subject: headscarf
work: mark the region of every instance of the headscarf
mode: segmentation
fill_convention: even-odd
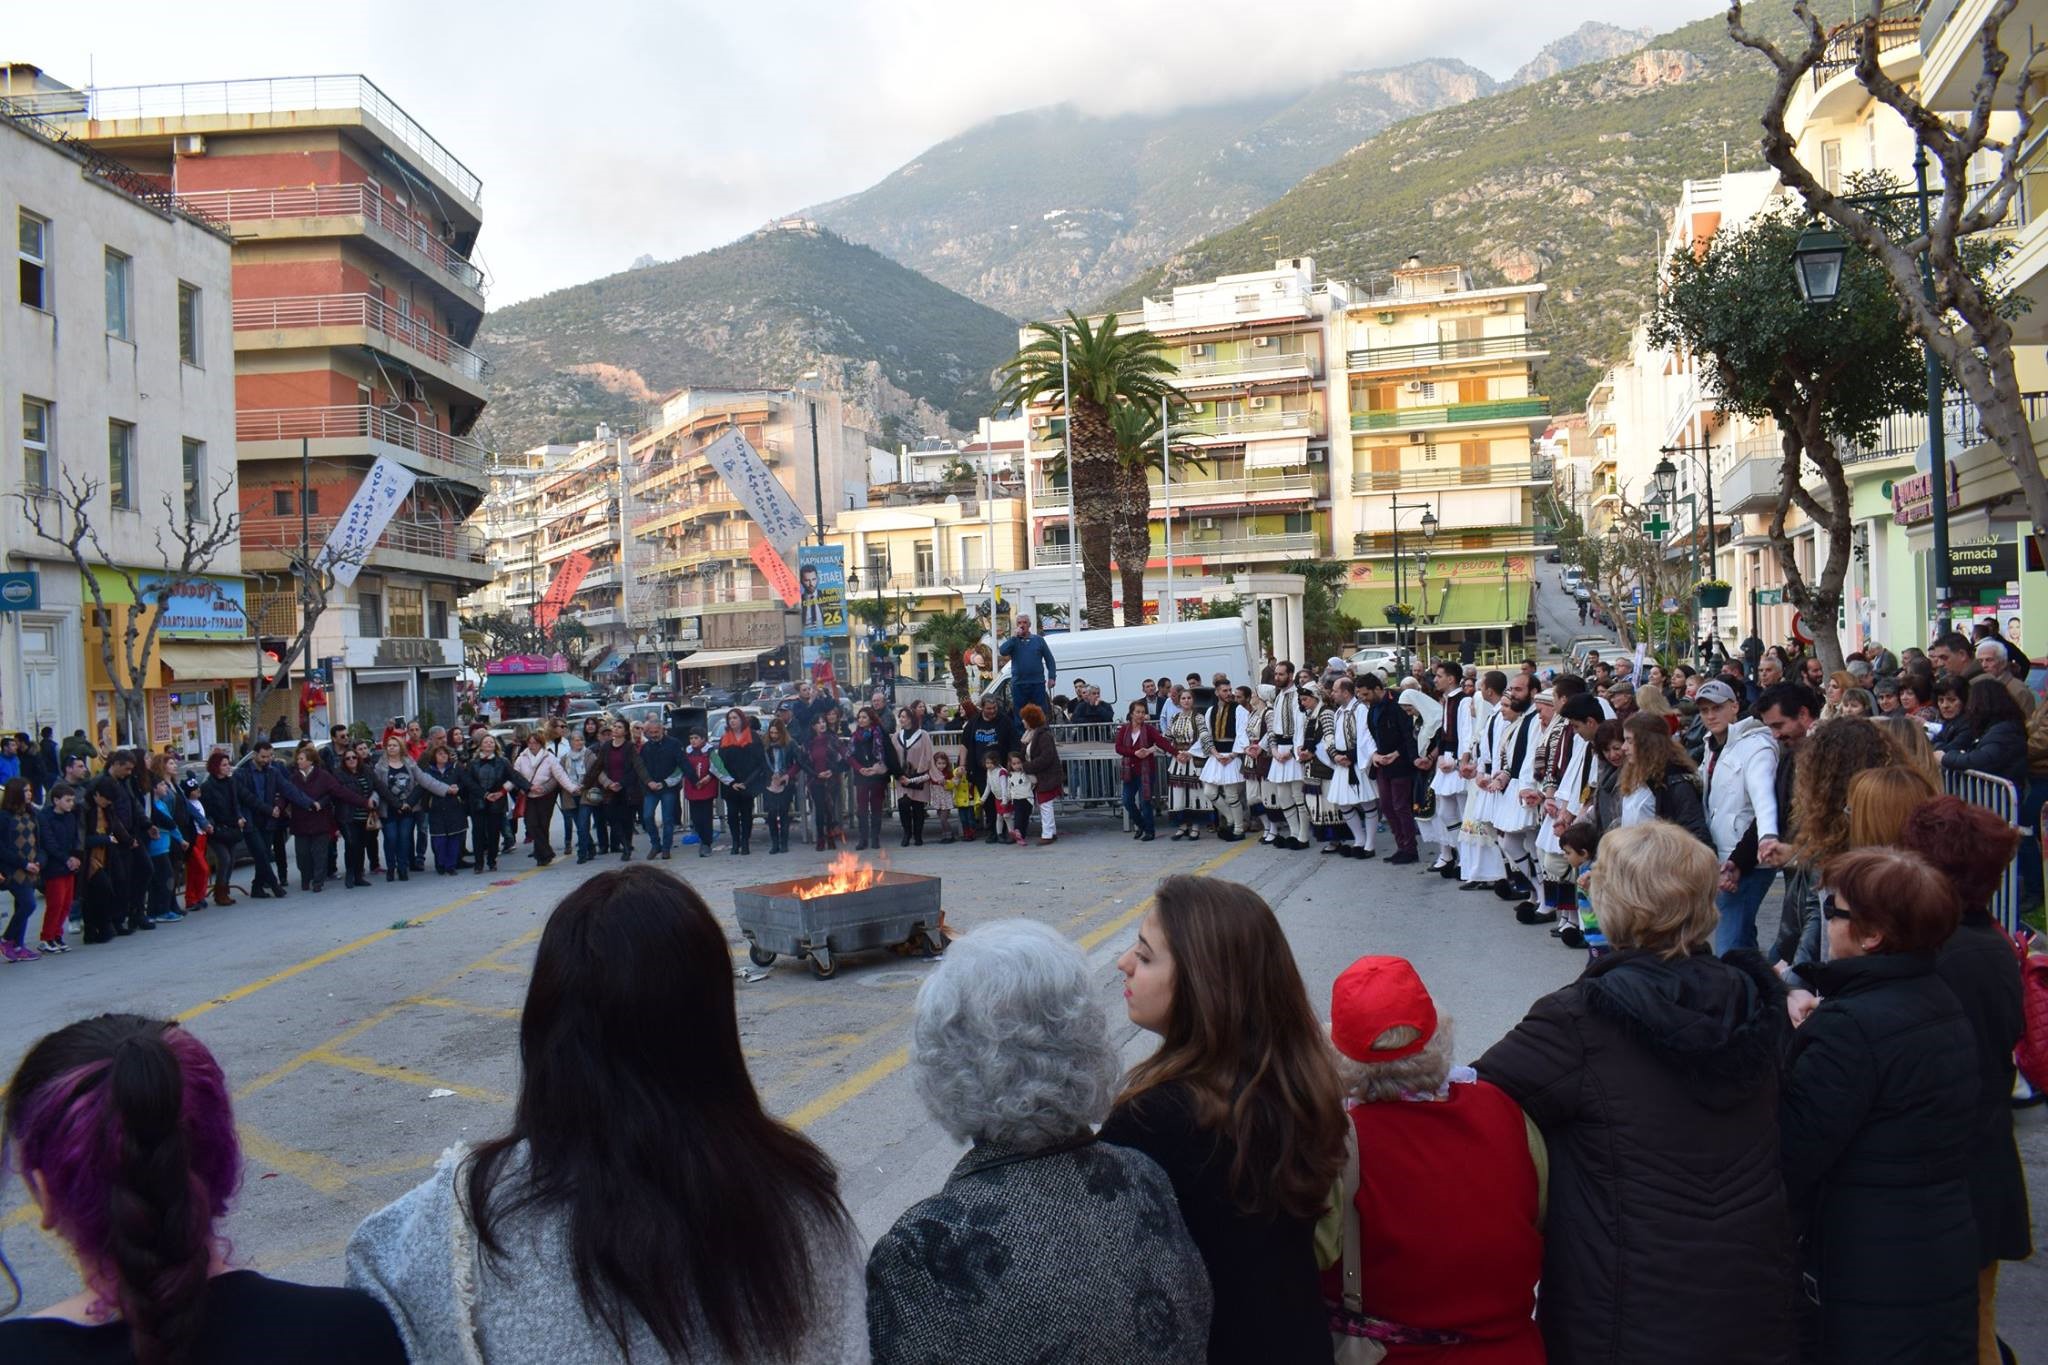
[[[1441,703],[1417,686],[1403,690],[1399,695],[1399,704],[1415,711],[1419,718],[1416,735],[1416,743],[1418,750],[1426,749],[1442,724],[1443,709]]]

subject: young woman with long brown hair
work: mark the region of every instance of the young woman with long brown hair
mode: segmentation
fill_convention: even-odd
[[[1332,1057],[1283,933],[1267,903],[1243,885],[1209,878],[1173,875],[1160,883],[1135,945],[1119,960],[1131,1021],[1162,1038],[1157,1052],[1133,1069],[1100,1138],[1149,1154],[1169,1174],[1185,1221],[1209,1271],[1214,1299],[1208,1354],[1210,1364],[1324,1362],[1332,1359],[1328,1324],[1318,1282],[1313,1230],[1345,1159],[1346,1120]]]

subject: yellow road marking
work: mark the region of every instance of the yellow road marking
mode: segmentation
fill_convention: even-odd
[[[337,1195],[349,1185],[354,1178],[346,1167],[328,1157],[287,1147],[244,1123],[237,1123],[237,1131],[245,1163],[270,1169],[293,1178],[322,1194]]]
[[[523,966],[493,961],[487,961],[476,964],[472,970],[495,971],[521,976],[526,976],[530,974],[530,968]]]
[[[378,1062],[368,1058],[318,1049],[311,1056],[312,1061],[374,1077],[395,1080],[426,1088],[445,1088],[461,1096],[489,1103],[507,1105],[512,1103],[513,1097],[504,1093],[451,1080],[442,1079],[429,1074]]]
[[[907,1065],[907,1048],[899,1048],[880,1060],[845,1080],[790,1114],[785,1120],[792,1128],[803,1129],[827,1116]]]
[[[368,1016],[348,1029],[289,1059],[271,1071],[249,1082],[236,1092],[235,1098],[239,1102],[286,1078],[316,1059],[320,1052],[351,1041],[398,1014],[404,1007],[402,1002],[387,1007]]]
[[[522,1010],[510,1007],[489,1006],[461,1000],[435,996],[416,996],[406,1000],[405,1004],[417,1007],[476,1014],[492,1018],[507,1020],[519,1020]]]

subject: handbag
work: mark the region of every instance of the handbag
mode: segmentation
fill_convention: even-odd
[[[1377,1365],[1387,1354],[1386,1345],[1362,1332],[1366,1317],[1362,1305],[1362,1251],[1360,1223],[1356,1204],[1359,1162],[1356,1128],[1347,1112],[1345,1116],[1346,1135],[1345,1164],[1342,1175],[1341,1202],[1338,1207],[1342,1230],[1341,1276],[1341,1302],[1331,1308],[1330,1321],[1333,1355],[1336,1365]]]

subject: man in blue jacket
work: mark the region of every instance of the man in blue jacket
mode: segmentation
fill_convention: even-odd
[[[1010,689],[1013,713],[1020,714],[1025,704],[1036,703],[1050,718],[1049,687],[1057,682],[1057,663],[1045,639],[1033,634],[1031,616],[1020,611],[1017,616],[1013,635],[998,644],[999,654],[1011,662]]]
[[[650,856],[669,860],[675,829],[680,820],[680,787],[684,779],[683,746],[678,740],[664,734],[664,726],[659,718],[650,718],[644,725],[645,738],[635,753],[632,762],[641,787],[641,818],[650,842]]]
[[[235,772],[235,793],[244,818],[249,822],[245,838],[253,865],[251,899],[284,898],[287,892],[277,870],[286,866],[279,837],[285,828],[285,804],[304,806],[309,802],[299,788],[284,778],[282,767],[274,763],[273,743],[267,738],[257,738],[251,759]]]

